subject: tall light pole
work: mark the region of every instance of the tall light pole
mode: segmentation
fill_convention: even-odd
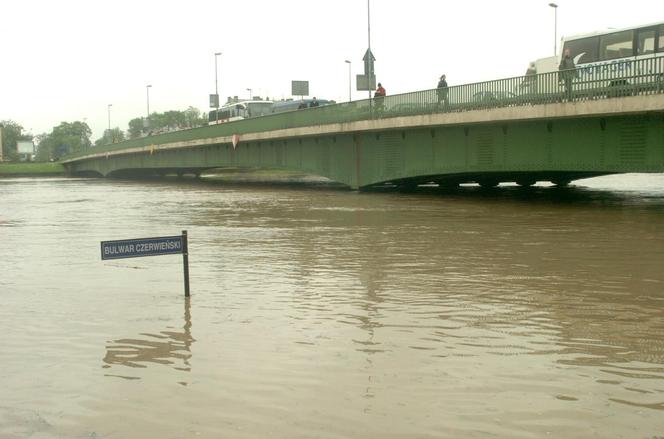
[[[151,85],[146,85],[147,101],[147,119],[149,119],[150,115],[150,106],[149,93],[149,89],[153,86]]]
[[[252,100],[252,89],[250,88],[246,88],[246,89],[249,93],[249,100]]]
[[[558,6],[557,4],[552,2],[548,5],[554,9],[554,56],[557,55],[557,10]]]
[[[370,22],[370,0],[367,0],[367,7],[368,27],[368,50],[370,54],[371,52],[371,43]],[[370,89],[368,93],[369,97],[369,102],[371,106],[371,91]],[[375,74],[374,72],[370,72],[368,74]],[[370,82],[370,77],[369,80]]]
[[[349,98],[349,102],[353,101],[352,100],[351,91],[351,61],[349,60],[345,60],[345,64],[346,62],[348,65],[348,82]]]
[[[215,58],[215,93],[217,97],[217,105],[216,107],[218,110],[219,106],[219,102],[218,83],[218,75],[217,60],[218,56],[222,55],[222,53],[220,52],[216,52],[215,54],[214,52]]]
[[[110,134],[111,126],[111,110],[112,104],[108,104],[108,128]]]

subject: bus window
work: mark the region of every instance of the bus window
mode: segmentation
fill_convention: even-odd
[[[270,114],[273,105],[271,101],[267,101],[263,102],[252,102],[247,104],[249,108],[250,113],[250,117],[264,116]]]
[[[628,31],[620,32],[601,36],[600,41],[600,60],[609,60],[623,58],[633,56],[634,52],[633,47],[634,31],[630,30]]]
[[[637,55],[644,55],[651,54],[655,52],[655,29],[642,29],[637,32]]]
[[[658,52],[664,52],[664,25],[660,25],[658,30],[659,35],[658,48]]]
[[[598,52],[599,36],[566,41],[564,45],[563,54],[565,50],[570,49],[571,55],[577,64],[581,64],[594,62],[598,60]]]

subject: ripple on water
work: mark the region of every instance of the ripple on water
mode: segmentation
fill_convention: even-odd
[[[584,437],[590,425],[597,436],[651,437],[661,433],[664,368],[662,285],[664,192],[649,192],[644,202],[639,195],[607,194],[578,186],[554,196],[543,187],[526,197],[507,190],[491,196],[471,190],[441,194],[368,194],[179,183],[62,179],[0,184],[0,251],[4,263],[0,283],[1,374],[0,437],[189,437],[543,437]],[[175,233],[189,230],[192,300],[182,299],[182,267],[179,255],[101,263],[98,241]]]

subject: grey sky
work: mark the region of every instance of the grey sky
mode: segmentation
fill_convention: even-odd
[[[362,57],[367,46],[366,0],[326,0],[160,1],[36,0],[3,2],[0,35],[3,62],[0,80],[0,119],[13,119],[35,134],[48,131],[61,122],[87,119],[96,140],[107,126],[107,104],[112,104],[111,125],[126,130],[129,119],[146,115],[146,85],[150,83],[150,111],[183,110],[191,105],[207,112],[209,93],[214,93],[214,52],[224,52],[219,59],[219,90],[221,97],[254,94],[275,98],[290,97],[290,80],[309,80],[312,96],[343,101],[348,98],[348,66],[343,60],[352,60],[352,76],[362,71]],[[376,57],[376,74],[390,95],[434,87],[441,73],[446,73],[450,85],[520,75],[531,60],[553,54],[554,11],[545,0],[461,1],[423,0],[371,0],[372,49]],[[638,0],[627,2],[591,0],[560,0],[558,12],[558,36],[664,21],[662,1]],[[353,99],[365,98],[368,94],[353,90]]]

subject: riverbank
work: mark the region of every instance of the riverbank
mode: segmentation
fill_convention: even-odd
[[[0,177],[39,176],[64,176],[65,174],[64,168],[60,163],[46,162],[22,162],[20,163],[0,163]]]

